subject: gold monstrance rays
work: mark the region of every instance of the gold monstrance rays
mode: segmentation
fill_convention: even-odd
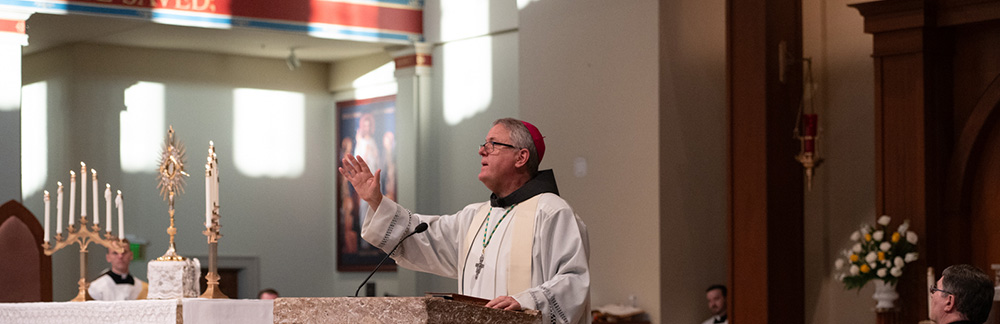
[[[178,143],[174,137],[174,131],[170,125],[167,138],[164,143],[159,166],[158,178],[159,178],[158,186],[160,193],[164,200],[168,200],[170,220],[170,227],[166,230],[170,237],[170,244],[168,249],[165,254],[157,259],[159,261],[182,261],[186,259],[176,253],[175,242],[175,235],[177,231],[174,225],[174,206],[175,196],[178,192],[183,193],[184,178],[181,176],[190,176],[184,171],[185,149],[182,143]]]

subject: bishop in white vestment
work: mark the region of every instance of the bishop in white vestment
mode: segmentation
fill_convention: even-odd
[[[565,201],[559,197],[553,173],[549,170],[538,172],[537,167],[544,153],[544,142],[536,127],[528,123],[512,119],[502,119],[495,122],[479,152],[483,160],[479,178],[493,193],[488,202],[473,203],[454,215],[426,215],[414,214],[388,198],[382,197],[377,187],[380,170],[373,175],[363,161],[353,157],[345,157],[341,171],[370,204],[362,229],[362,237],[376,247],[388,252],[421,222],[429,224],[428,230],[403,242],[393,257],[403,267],[458,279],[458,293],[492,300],[486,306],[511,310],[530,309],[540,310],[546,323],[589,323],[589,249],[586,227]]]

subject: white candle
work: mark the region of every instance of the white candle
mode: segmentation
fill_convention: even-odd
[[[212,200],[214,209],[221,209],[219,198],[219,183],[220,183],[218,162],[216,153],[213,148],[212,157],[212,174],[213,178],[212,183]],[[221,215],[220,213],[218,222],[221,222]]]
[[[123,200],[121,190],[117,190],[116,205],[118,209],[118,213],[119,233],[118,232],[119,239],[124,239],[125,235],[124,236],[123,213]]]
[[[100,217],[99,218],[98,192],[98,181],[97,172],[95,169],[91,169],[92,175],[93,176],[92,180],[93,210],[94,225],[96,226],[99,225]]]
[[[928,292],[927,299],[928,305],[927,303],[928,309],[927,307],[928,313],[928,319],[930,319],[932,311],[931,308],[931,298],[930,289],[935,286],[934,272],[933,267],[928,267],[927,272],[927,278]]]
[[[111,234],[112,228],[112,214],[111,196],[112,196],[109,183],[106,184],[106,189],[104,193],[105,200],[106,204],[106,232]]]
[[[80,175],[81,179],[81,218],[86,218],[87,214],[87,170],[85,162],[81,162],[81,171]]]
[[[57,182],[58,187],[57,192],[57,221],[56,230],[57,234],[62,234],[63,205],[63,186],[61,182]]]
[[[206,165],[205,194],[206,211],[205,214],[205,224],[206,228],[211,228],[212,206],[212,193],[211,184],[212,178],[210,156],[209,161]]]
[[[44,230],[44,242],[49,242],[51,222],[50,219],[50,197],[49,193],[46,189],[44,192],[44,200],[45,204],[44,213],[44,221],[45,225]]]
[[[71,170],[70,173],[71,177],[70,190],[70,204],[68,218],[68,222],[70,226],[74,225],[75,221],[74,222],[75,206],[75,196],[76,180],[76,176],[75,172]]]
[[[213,169],[212,176],[213,174],[212,189],[212,196],[213,208],[220,208],[219,193],[219,173],[218,162],[214,151],[212,155],[213,159],[212,168]],[[220,222],[221,220],[221,214],[220,216]]]

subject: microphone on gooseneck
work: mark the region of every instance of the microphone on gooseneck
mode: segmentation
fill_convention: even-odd
[[[370,279],[378,269],[401,244],[404,241],[411,236],[415,234],[422,233],[428,229],[428,224],[422,222],[415,227],[414,231],[407,235],[397,243],[395,247],[381,260],[375,268],[361,284],[357,289],[354,297],[358,297],[360,290]]]

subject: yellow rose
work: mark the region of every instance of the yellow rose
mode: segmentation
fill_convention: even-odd
[[[850,261],[853,262],[857,262],[859,260],[859,256],[856,254],[852,254],[850,257]]]
[[[868,273],[870,271],[870,267],[866,264],[864,264],[860,267],[860,271],[863,273]]]
[[[897,232],[892,235],[891,240],[893,243],[897,243],[900,239],[901,238],[900,233]]]
[[[872,235],[870,234],[865,234],[865,240],[867,241],[871,241],[872,239]]]
[[[885,260],[885,253],[880,251],[877,255],[878,255],[878,260],[883,261],[881,260]]]

